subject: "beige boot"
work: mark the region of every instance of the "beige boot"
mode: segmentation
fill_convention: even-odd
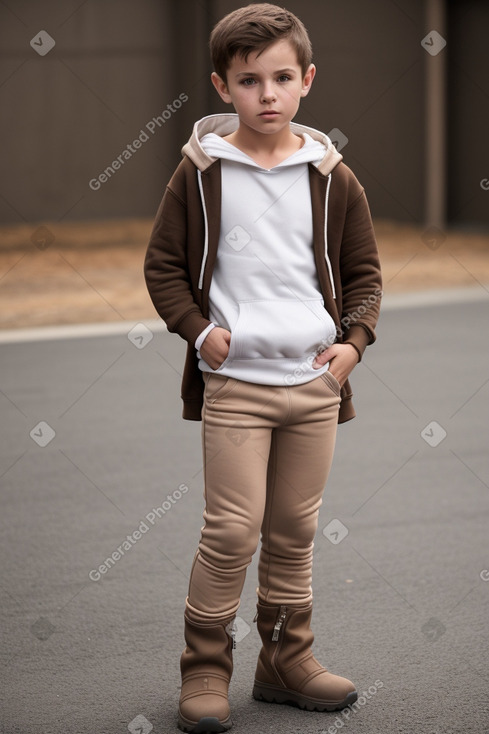
[[[256,620],[263,646],[260,652],[256,670],[253,697],[258,700],[296,705],[303,709],[322,711],[335,711],[346,707],[358,700],[354,684],[347,679],[330,673],[320,665],[313,655],[311,647],[314,638],[310,628],[313,603],[301,606],[275,605],[258,602]]]
[[[182,731],[194,734],[209,734],[224,732],[230,729],[232,725],[228,700],[228,689],[233,669],[232,650],[234,645],[233,626],[235,614],[219,620],[206,619],[195,613],[187,602],[184,616],[185,622],[185,637],[186,645],[180,660],[182,683],[179,707],[178,726]]]

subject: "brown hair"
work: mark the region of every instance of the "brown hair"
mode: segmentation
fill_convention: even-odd
[[[253,3],[232,12],[219,21],[212,31],[210,38],[210,46],[211,56],[215,71],[226,82],[226,74],[234,57],[238,55],[246,61],[250,53],[258,51],[258,55],[274,42],[281,40],[289,40],[297,52],[297,59],[304,76],[312,60],[312,46],[306,29],[302,22],[292,13],[284,8],[268,3]]]

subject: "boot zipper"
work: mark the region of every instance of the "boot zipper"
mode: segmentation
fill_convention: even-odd
[[[236,643],[236,626],[235,617],[233,620],[226,625],[226,630],[230,637],[232,642],[232,650],[236,649],[237,644]]]
[[[286,687],[278,668],[278,659],[284,639],[284,636],[280,637],[280,633],[286,621],[287,613],[288,609],[286,605],[281,605],[278,617],[274,626],[272,637],[272,641],[278,643],[272,647],[272,653],[270,657],[270,665],[275,675],[281,686]]]
[[[279,615],[277,620],[274,626],[272,637],[272,641],[276,642],[279,640],[279,636],[281,628],[286,617],[287,609],[286,605],[281,605]]]

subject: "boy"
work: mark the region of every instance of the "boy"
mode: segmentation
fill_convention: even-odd
[[[229,14],[214,27],[210,43],[214,69],[211,79],[222,100],[233,105],[236,114],[212,115],[197,122],[158,210],[145,262],[146,282],[155,307],[170,329],[188,342],[182,386],[183,418],[203,421],[205,522],[192,567],[184,614],[186,646],[181,657],[182,684],[177,725],[185,732],[222,732],[231,728],[228,688],[232,672],[233,627],[246,572],[261,535],[256,622],[262,642],[252,695],[258,700],[294,704],[307,710],[334,711],[352,704],[358,698],[353,683],[324,669],[311,653],[312,552],[322,495],[332,460],[337,424],[354,417],[348,377],[367,345],[374,341],[381,294],[381,280],[376,244],[364,191],[326,135],[292,122],[302,97],[307,96],[315,75],[309,38],[301,21],[285,9],[266,3],[249,5]]]

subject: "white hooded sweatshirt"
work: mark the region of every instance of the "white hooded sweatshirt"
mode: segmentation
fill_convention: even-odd
[[[221,222],[219,246],[209,294],[210,318],[213,324],[231,331],[230,354],[216,372],[237,379],[261,384],[282,385],[301,384],[313,379],[328,369],[329,363],[316,370],[311,366],[318,349],[331,345],[337,336],[334,321],[325,309],[319,285],[313,251],[312,215],[308,168],[309,162],[317,165],[324,159],[326,147],[303,131],[304,144],[300,149],[272,169],[264,169],[250,157],[215,133],[205,134],[199,142],[209,156],[221,159],[222,191]],[[200,370],[214,372],[197,351]],[[198,351],[208,332],[207,328],[195,342]]]

